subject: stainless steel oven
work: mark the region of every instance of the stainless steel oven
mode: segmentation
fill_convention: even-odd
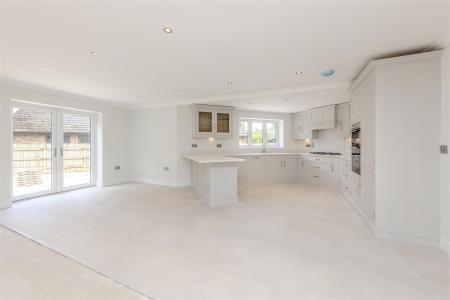
[[[361,174],[361,134],[360,123],[356,123],[352,125],[352,148],[351,146],[352,152],[352,171],[358,174]]]

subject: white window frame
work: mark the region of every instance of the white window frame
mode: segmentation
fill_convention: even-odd
[[[249,145],[240,145],[240,138],[238,138],[239,148],[245,149],[246,148],[262,149],[263,148],[284,148],[283,137],[284,132],[283,131],[283,120],[277,119],[273,119],[251,118],[241,117],[239,120],[239,130],[238,134],[240,135],[240,122],[248,122],[248,131]],[[252,122],[262,122],[262,145],[252,145]],[[267,128],[267,123],[271,123],[274,122],[275,124],[276,139],[277,143],[274,145],[267,144],[266,138]]]

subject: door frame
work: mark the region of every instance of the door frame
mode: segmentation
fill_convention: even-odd
[[[52,138],[51,173],[51,189],[39,192],[32,193],[14,196],[14,184],[13,180],[11,181],[12,201],[15,201],[38,197],[81,188],[93,186],[95,185],[97,176],[97,114],[92,112],[82,111],[74,109],[59,108],[43,104],[44,105],[35,104],[19,101],[12,100],[10,108],[11,120],[12,121],[11,132],[12,139],[10,151],[11,151],[11,160],[13,159],[14,132],[13,121],[14,123],[13,111],[14,107],[32,109],[44,111],[52,113]],[[65,113],[85,116],[89,116],[91,119],[91,138],[90,161],[91,179],[89,183],[63,188],[63,158],[60,154],[60,152],[64,142],[63,134],[64,136],[63,124],[62,120]],[[11,179],[13,177],[13,162],[11,161]]]

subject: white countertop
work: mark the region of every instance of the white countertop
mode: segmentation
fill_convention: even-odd
[[[183,157],[192,161],[205,164],[208,163],[216,163],[237,162],[241,162],[245,161],[244,157],[265,156],[272,156],[301,155],[316,156],[333,158],[337,158],[341,159],[350,160],[351,158],[340,155],[324,155],[307,153],[297,152],[268,152],[264,153],[260,152],[256,152],[252,153],[231,153],[217,154],[219,153],[211,154],[206,153],[198,154],[187,154],[183,155]]]
[[[191,154],[187,155],[183,155],[184,158],[188,159],[197,163],[203,164],[212,163],[218,163],[243,162],[246,160],[240,158],[232,157],[224,155],[216,154]]]

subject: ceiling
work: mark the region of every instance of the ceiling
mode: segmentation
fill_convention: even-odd
[[[111,2],[107,1],[89,2],[38,2],[2,2],[1,6],[1,77],[86,96],[132,108],[199,102],[209,102],[234,105],[240,108],[289,112],[348,100],[347,85],[370,59],[389,56],[402,52],[438,48],[449,44],[450,1],[332,2],[188,2]],[[320,76],[320,72],[327,69],[335,69],[335,76],[325,78]],[[164,33],[163,27],[172,27],[173,33]]]

